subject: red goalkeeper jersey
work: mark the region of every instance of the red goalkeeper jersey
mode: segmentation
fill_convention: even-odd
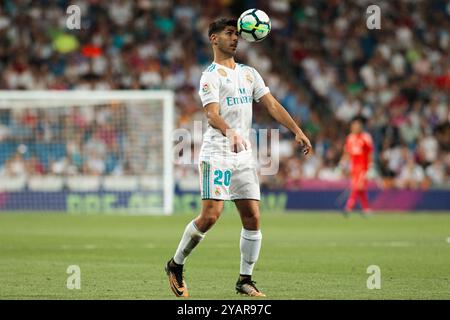
[[[352,172],[363,170],[367,171],[369,164],[369,156],[373,149],[373,142],[371,136],[367,132],[363,132],[359,134],[349,134],[346,139],[345,148],[350,157],[351,167]]]

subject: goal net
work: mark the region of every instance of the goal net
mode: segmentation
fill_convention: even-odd
[[[163,213],[168,214],[172,212],[174,188],[171,134],[174,120],[174,99],[172,91],[0,91],[0,211],[66,211],[72,213],[113,213],[144,214]]]

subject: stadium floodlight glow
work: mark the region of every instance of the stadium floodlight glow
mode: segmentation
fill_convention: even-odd
[[[174,188],[172,142],[172,134],[174,126],[174,92],[167,90],[143,91],[139,90],[84,91],[0,91],[0,111],[6,112],[11,129],[6,140],[0,142],[0,170],[17,153],[26,160],[35,155],[45,168],[45,173],[40,175],[20,174],[9,174],[7,168],[0,175],[0,191],[14,193],[18,198],[31,199],[25,210],[63,210],[85,212],[123,212],[128,214],[173,213]],[[61,205],[36,203],[37,197],[28,197],[27,192],[53,192],[55,197],[59,197]],[[42,128],[22,126],[18,120],[29,115],[42,126],[41,122],[48,126],[49,136],[40,137]],[[79,149],[80,163],[76,164],[77,159],[71,159],[72,152],[68,145]],[[70,170],[64,167],[64,160],[72,165]],[[88,166],[91,155],[94,171]],[[80,121],[76,126],[73,121]]]

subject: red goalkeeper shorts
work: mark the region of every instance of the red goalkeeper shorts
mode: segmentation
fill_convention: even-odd
[[[367,170],[360,170],[356,171],[352,171],[351,174],[351,189],[356,190],[362,190],[367,189],[368,184],[367,175]]]

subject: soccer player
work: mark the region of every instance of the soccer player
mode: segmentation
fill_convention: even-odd
[[[249,141],[249,137],[252,121],[252,104],[253,100],[261,103],[273,118],[286,127],[295,135],[295,139],[303,148],[303,154],[308,154],[312,148],[309,140],[288,113],[272,95],[259,74],[254,68],[234,62],[238,41],[237,20],[223,18],[210,23],[208,33],[214,56],[214,62],[203,72],[200,82],[199,94],[208,123],[199,157],[199,166],[202,206],[200,214],[192,221],[187,224],[174,256],[167,263],[165,268],[172,291],[179,297],[189,297],[188,291],[183,274],[183,267],[189,255],[219,218],[226,199],[234,202],[241,217],[242,227],[240,241],[241,260],[240,265],[240,274],[235,287],[237,292],[249,296],[265,296],[256,286],[251,276],[260,251],[262,236],[260,229],[260,214],[259,207],[260,193],[258,177]]]
[[[352,211],[358,199],[360,200],[364,215],[365,214],[369,213],[369,208],[367,192],[367,172],[371,165],[373,148],[373,142],[369,133],[363,131],[363,118],[359,117],[355,117],[351,122],[350,130],[350,134],[347,136],[344,148],[344,153],[340,163],[343,164],[350,161],[350,174],[351,180],[350,191],[350,195],[345,206],[344,213],[346,215]]]

